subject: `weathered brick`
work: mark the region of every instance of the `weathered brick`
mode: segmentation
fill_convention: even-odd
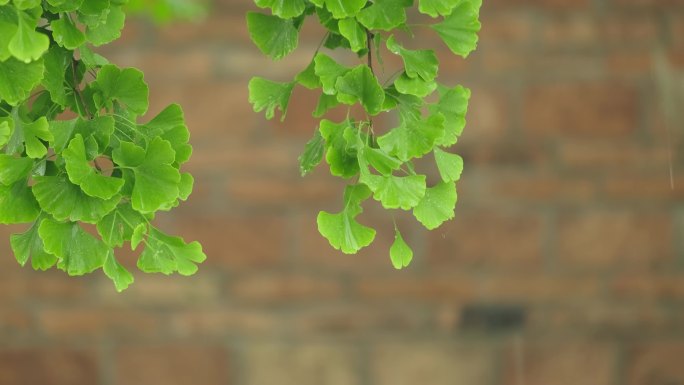
[[[542,266],[542,232],[543,222],[539,215],[519,212],[509,213],[501,213],[488,210],[476,210],[461,211],[457,209],[456,218],[429,234],[428,252],[425,257],[432,267],[439,269],[449,266],[482,266],[490,268],[512,267],[537,269]]]
[[[96,353],[89,350],[82,350],[55,348],[23,348],[11,349],[3,348],[0,352],[0,383],[5,384],[40,385],[44,384],[55,385],[92,385],[99,383],[99,370]]]
[[[269,303],[276,304],[294,301],[324,301],[338,298],[342,293],[342,284],[333,277],[313,277],[305,275],[293,274],[284,275],[280,274],[257,274],[250,276],[233,280],[228,287],[229,296],[237,300],[258,303]]]
[[[228,383],[229,376],[228,355],[224,348],[215,346],[205,346],[188,344],[169,344],[144,346],[126,345],[117,348],[115,354],[116,363],[115,384],[120,385],[146,385],[156,383],[161,383],[171,385],[189,385],[193,384],[214,385],[224,385]]]
[[[545,135],[559,135],[571,137],[621,137],[633,133],[636,128],[638,99],[636,90],[632,87],[622,84],[598,83],[560,83],[558,84],[540,85],[532,87],[526,92],[524,105],[525,123],[525,130],[530,136]]]
[[[408,301],[406,300],[429,301],[459,303],[470,301],[476,296],[478,285],[478,280],[469,276],[452,274],[448,276],[439,276],[418,277],[414,276],[382,278],[378,277],[359,278],[354,286],[358,296],[363,299],[384,301],[395,300]]]
[[[335,385],[359,385],[361,381],[358,368],[359,362],[357,349],[344,345],[304,343],[252,343],[245,349],[243,358],[246,363],[244,375],[244,384],[249,385],[275,384],[284,385],[318,384]]]
[[[612,345],[596,341],[574,341],[560,340],[538,341],[528,341],[520,337],[515,337],[508,345],[505,354],[503,384],[508,385],[544,385],[548,384],[567,385],[583,384],[590,385],[612,385],[616,362],[616,349]]]
[[[449,343],[439,342],[435,343],[427,342],[418,343],[408,342],[403,344],[397,343],[379,345],[373,348],[371,353],[372,373],[372,383],[379,385],[405,385],[421,383],[436,385],[462,384],[477,385],[490,385],[494,376],[494,361],[493,350],[484,344],[465,343],[453,342]]]
[[[43,309],[38,312],[37,318],[38,328],[49,337],[57,339],[68,340],[77,337],[97,340],[110,336],[124,336],[129,339],[136,338],[143,336],[149,338],[158,337],[163,331],[160,316],[151,312],[140,312],[120,309],[116,310],[91,308],[63,308]]]
[[[609,287],[613,295],[620,299],[635,300],[641,300],[654,302],[663,301],[680,301],[684,300],[684,276],[679,275],[667,274],[656,275],[656,274],[633,273],[619,275],[610,280]]]
[[[644,343],[630,347],[627,351],[627,363],[626,384],[631,385],[664,385],[675,384],[684,382],[684,366],[681,365],[681,358],[684,353],[684,344],[680,341],[665,341],[659,342]]]
[[[667,214],[630,211],[602,211],[585,211],[561,215],[558,225],[558,257],[560,262],[565,265],[586,268],[642,267],[656,267],[671,262],[673,257],[673,240],[672,220]]]

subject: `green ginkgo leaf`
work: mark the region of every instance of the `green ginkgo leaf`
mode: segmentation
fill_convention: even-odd
[[[0,36],[13,37],[16,33],[18,28],[17,11],[10,6],[4,6],[0,0]],[[7,60],[12,54],[9,49],[10,38],[0,39],[0,62]]]
[[[403,25],[406,21],[406,7],[412,6],[413,0],[376,0],[368,7],[363,9],[359,14],[357,18],[362,25],[371,30],[383,30],[388,31]]]
[[[405,73],[408,77],[414,78],[419,77],[426,82],[432,82],[436,77],[438,73],[438,67],[439,63],[434,50],[410,50],[406,49],[396,42],[393,35],[387,40],[386,45],[389,51],[397,55],[401,56],[404,63]]]
[[[331,174],[345,178],[349,178],[355,175],[359,172],[359,168],[356,151],[349,147],[347,141],[344,137],[344,133],[347,128],[351,127],[351,123],[347,120],[337,124],[325,119],[320,122],[319,130],[323,139],[325,140],[325,158],[330,167]]]
[[[134,281],[132,274],[116,260],[113,250],[109,250],[102,267],[105,274],[108,277],[114,282],[116,290],[120,292],[129,287]]]
[[[308,66],[295,77],[295,81],[299,84],[309,89],[315,89],[321,87],[321,83],[319,77],[315,73],[315,62],[313,59]]]
[[[332,247],[341,251],[346,254],[353,254],[372,243],[376,233],[374,229],[360,224],[355,218],[363,211],[361,203],[370,197],[371,192],[366,185],[357,184],[347,186],[344,195],[344,203],[343,210],[339,213],[333,214],[323,211],[318,214],[317,223],[319,232],[328,240]]]
[[[9,42],[8,48],[10,53],[17,59],[26,63],[39,59],[49,48],[49,39],[47,35],[36,31],[39,17],[33,12],[17,10],[17,30],[15,34]]]
[[[24,141],[26,153],[29,157],[36,159],[41,158],[47,154],[47,148],[43,142],[44,141],[50,141],[54,140],[52,133],[49,130],[49,124],[46,117],[42,117],[33,122],[21,125],[15,124],[15,132],[23,131]]]
[[[436,81],[426,81],[419,77],[411,78],[405,73],[395,79],[394,85],[397,91],[404,94],[413,95],[422,98],[424,98],[431,94],[437,87]]]
[[[260,112],[266,109],[265,116],[268,120],[274,118],[275,110],[277,107],[281,112],[281,121],[285,119],[290,98],[295,84],[294,82],[282,83],[272,81],[258,77],[253,77],[249,83],[249,101],[253,106],[254,112]]]
[[[300,16],[306,8],[306,4],[304,0],[255,0],[256,5],[261,8],[270,8],[272,13],[280,18],[287,19]]]
[[[319,131],[315,131],[314,136],[308,141],[302,154],[299,158],[300,170],[302,176],[304,176],[311,172],[322,160],[325,150],[325,144],[326,142]]]
[[[64,15],[62,18],[52,21],[51,25],[55,42],[59,45],[69,50],[73,50],[83,45],[86,41],[86,36],[74,23],[69,16]]]
[[[158,137],[152,140],[146,149],[129,142],[121,142],[120,147],[112,153],[112,160],[121,167],[132,170],[135,176],[134,184],[131,195],[131,202],[134,209],[142,213],[150,213],[176,201],[179,196],[179,185],[181,181],[181,174],[173,165],[175,158],[175,152],[169,142]]]
[[[480,31],[481,27],[479,20],[479,9],[478,0],[462,0],[460,4],[441,22],[431,26],[439,35],[452,52],[465,58],[477,47],[478,37],[477,33]]]
[[[395,228],[395,239],[390,249],[390,256],[392,264],[395,269],[401,269],[409,266],[413,258],[413,251],[404,240],[399,230]]]
[[[13,129],[13,121],[9,119],[5,120],[2,118],[0,118],[0,148],[2,148],[8,142],[12,135]]]
[[[42,59],[27,63],[23,63],[13,58],[4,61],[0,61],[0,101],[4,101],[13,106],[18,105],[28,97],[30,93],[42,80],[44,71],[44,65]]]
[[[463,2],[463,0],[419,0],[419,12],[426,14],[434,18],[441,16],[446,16],[450,15],[456,6]]]
[[[99,71],[96,79],[91,85],[94,90],[98,91],[100,100],[96,103],[101,107],[111,109],[114,101],[125,105],[131,112],[142,115],[147,111],[148,107],[149,90],[147,85],[144,80],[144,76],[142,72],[133,68],[120,69],[114,65],[109,64],[102,67]]]
[[[275,16],[252,12],[247,12],[247,24],[251,39],[262,52],[274,60],[279,60],[295,50],[298,44],[299,32],[292,19],[285,19]]]
[[[374,75],[367,65],[361,65],[356,67],[344,75],[338,78],[336,82],[337,98],[341,103],[351,105],[359,102],[370,115],[376,115],[382,110],[385,94],[383,89]]]
[[[319,52],[314,59],[314,68],[315,74],[320,80],[323,92],[328,95],[335,95],[336,91],[336,84],[338,79],[350,71],[350,68],[349,68],[337,63],[333,58]]]
[[[120,205],[114,210],[100,220],[97,224],[97,230],[105,243],[111,247],[119,247],[123,246],[124,242],[131,240],[136,227],[147,222],[145,217],[131,207],[130,203],[126,203]]]
[[[87,274],[103,266],[106,258],[111,250],[102,242],[85,231],[76,223],[62,223],[49,219],[44,219],[40,225],[39,230],[39,234],[44,244],[45,250],[49,253],[55,255],[59,260],[57,265],[59,269],[63,270],[72,276],[77,276]]]
[[[463,159],[458,155],[449,153],[438,148],[434,148],[434,154],[435,160],[441,177],[444,182],[451,182],[459,180],[463,169]]]
[[[413,213],[419,222],[425,227],[430,230],[436,229],[444,222],[454,218],[454,212],[457,200],[457,195],[455,182],[441,182],[435,186],[427,189],[425,195],[418,205],[414,208]]]
[[[137,264],[138,268],[144,272],[151,273],[162,273],[167,275],[176,272],[182,275],[193,275],[198,269],[196,264],[203,262],[206,258],[201,246],[198,242],[185,243],[182,238],[169,236],[152,227],[150,230],[145,249],[140,256]]]
[[[388,175],[379,176],[371,174],[366,174],[361,177],[360,181],[368,186],[373,193],[374,198],[382,203],[382,206],[387,209],[398,209],[409,210],[417,206],[426,193],[426,179],[425,175],[411,175],[403,177]]]
[[[471,94],[470,90],[462,86],[458,86],[454,88],[443,88],[439,90],[440,98],[438,104],[430,106],[430,110],[433,114],[440,113],[445,117],[444,128],[444,135],[436,141],[436,144],[443,146],[450,146],[456,143],[459,136],[461,135],[466,123],[466,115],[468,108],[469,99]]]
[[[317,5],[321,6],[320,3],[324,2],[326,7],[332,14],[335,19],[340,19],[354,16],[363,8],[367,1],[365,0],[321,0]]]
[[[175,152],[175,163],[179,164],[183,164],[189,159],[192,152],[192,147],[189,143],[190,135],[181,106],[177,104],[172,104],[168,106],[150,121],[140,127],[141,131],[149,137],[153,137],[158,136],[171,144]]]
[[[32,159],[23,157],[17,157],[10,155],[0,154],[0,182],[6,186],[11,185],[20,180],[26,181],[35,162]]]
[[[85,146],[82,135],[78,134],[71,141],[69,147],[63,151],[62,155],[65,161],[67,173],[71,182],[80,186],[84,193],[90,196],[100,198],[106,200],[110,199],[119,193],[124,184],[123,179],[103,175],[92,167],[89,162],[91,159],[87,158]]]
[[[19,180],[13,184],[8,186],[0,183],[0,224],[28,223],[34,221],[38,216],[40,212],[40,208],[26,180]]]
[[[380,146],[385,152],[398,158],[403,161],[407,161],[411,159],[420,157],[431,151],[434,146],[436,140],[443,136],[444,128],[444,117],[440,114],[432,115],[427,119],[418,121],[404,121],[400,126],[393,129],[383,136],[378,137],[377,141]]]
[[[79,186],[71,183],[66,175],[60,175],[58,176],[49,176],[35,177],[36,183],[33,187],[33,193],[38,201],[42,210],[50,214],[58,221],[80,221],[94,224],[98,222],[115,208],[120,201],[121,197],[117,195],[108,200],[92,197],[84,193]]]
[[[362,50],[367,48],[367,34],[364,28],[357,22],[355,18],[346,18],[339,21],[339,28],[340,34],[346,38],[349,41],[351,49],[355,52],[358,52]]]
[[[100,46],[111,42],[119,38],[125,22],[125,14],[121,7],[114,6],[109,8],[105,21],[94,26],[89,24],[86,29],[85,36],[89,42],[95,46]]]
[[[31,259],[31,264],[34,270],[48,270],[57,263],[58,258],[54,255],[49,253],[45,250],[43,242],[38,233],[38,229],[43,220],[39,219],[24,233],[10,235],[10,242],[12,250],[19,264],[23,266]]]
[[[50,94],[51,100],[63,107],[67,106],[67,98],[68,94],[72,94],[73,91],[68,88],[66,81],[66,75],[73,58],[72,53],[64,48],[54,45],[48,51],[43,57],[45,69],[44,76],[41,83]]]

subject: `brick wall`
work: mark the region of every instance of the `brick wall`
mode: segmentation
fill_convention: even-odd
[[[152,113],[173,101],[184,104],[196,151],[188,167],[196,176],[196,192],[175,214],[160,217],[162,227],[203,243],[209,258],[193,278],[136,275],[136,284],[120,295],[101,274],[69,279],[59,272],[36,273],[19,267],[10,255],[6,226],[0,232],[0,384],[5,385],[291,385],[684,385],[684,139],[682,120],[664,117],[659,99],[663,82],[656,82],[654,53],[659,46],[670,66],[684,71],[684,0],[484,0],[481,48],[466,61],[449,56],[433,37],[421,34],[421,45],[439,47],[443,64],[441,80],[468,85],[473,91],[468,127],[456,149],[466,160],[456,219],[432,234],[422,230],[407,217],[399,217],[417,254],[410,270],[393,271],[387,253],[392,238],[390,222],[377,209],[368,209],[367,222],[381,227],[376,244],[354,257],[334,252],[314,229],[317,210],[339,208],[342,184],[320,168],[313,177],[299,178],[296,159],[315,126],[309,117],[316,94],[296,91],[287,123],[268,122],[250,110],[246,89],[249,76],[256,75],[287,79],[306,65],[320,35],[313,24],[307,25],[297,54],[274,65],[253,48],[246,34],[244,15],[250,0],[218,2],[202,25],[176,25],[160,30],[143,23],[129,23],[123,39],[106,52],[115,63],[143,68],[151,87]],[[674,188],[670,188],[668,142],[672,151]]]

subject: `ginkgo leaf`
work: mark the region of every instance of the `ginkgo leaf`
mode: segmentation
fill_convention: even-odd
[[[274,118],[275,110],[277,107],[281,112],[281,121],[285,119],[290,98],[295,84],[294,82],[282,83],[272,81],[258,77],[253,77],[249,83],[249,101],[253,106],[254,112],[260,112],[266,109],[265,116],[268,120]]]
[[[440,98],[438,103],[430,106],[430,110],[433,114],[440,113],[445,117],[444,128],[444,135],[436,141],[436,144],[443,146],[450,146],[456,143],[459,136],[461,135],[466,123],[466,115],[471,91],[464,87],[459,86],[449,89],[440,89]]]
[[[362,10],[357,17],[360,23],[370,30],[383,30],[388,31],[403,25],[406,21],[406,7],[412,6],[413,0],[375,0],[370,6]]]
[[[47,53],[43,56],[43,60],[45,68],[44,76],[41,83],[50,94],[52,100],[56,103],[63,107],[67,105],[67,100],[66,73],[72,59],[72,54],[67,50],[55,45],[50,48]]]
[[[395,80],[394,85],[397,91],[404,94],[413,95],[422,98],[426,97],[432,93],[437,87],[436,82],[432,81],[426,81],[419,77],[412,78],[408,76],[404,73]]]
[[[10,105],[15,106],[19,104],[29,96],[31,91],[38,85],[43,77],[44,69],[43,59],[33,61],[30,63],[23,63],[13,58],[4,61],[0,61],[0,101],[4,100]]]
[[[306,7],[306,4],[304,0],[255,0],[256,5],[261,8],[270,8],[273,14],[283,19],[287,19],[299,16],[303,13]]]
[[[462,0],[460,4],[441,22],[431,26],[439,35],[452,52],[465,58],[477,47],[478,37],[477,33],[480,31],[481,27],[479,20],[479,5],[475,4],[480,0]]]
[[[53,33],[53,37],[56,43],[62,47],[71,50],[78,48],[86,42],[86,36],[73,22],[70,17],[64,15],[59,19],[55,20],[50,23]]]
[[[426,193],[426,179],[425,175],[413,175],[402,177],[390,175],[379,176],[371,174],[366,174],[361,177],[360,181],[368,186],[373,193],[373,198],[381,202],[383,207],[387,209],[399,209],[408,210],[417,206]]]
[[[84,275],[102,267],[110,250],[106,245],[85,231],[76,223],[62,223],[49,219],[44,219],[40,225],[39,230],[40,237],[43,241],[45,249],[48,253],[52,254],[59,258],[57,267],[72,276]]]
[[[347,186],[344,193],[344,204],[343,209],[340,213],[334,214],[322,211],[318,214],[317,223],[319,232],[328,240],[332,247],[341,251],[346,254],[353,254],[372,243],[376,233],[374,229],[363,225],[356,221],[356,218],[363,210],[360,204],[371,196],[371,192],[366,185],[357,184]]]
[[[26,180],[19,180],[13,184],[8,186],[0,183],[0,224],[28,223],[34,221],[38,216],[40,212],[40,208],[28,185]]]
[[[356,67],[344,75],[338,78],[336,82],[337,98],[341,103],[352,105],[358,101],[370,115],[376,115],[382,110],[385,94],[383,89],[374,75],[367,65],[361,65]]]
[[[152,140],[146,149],[129,142],[121,142],[120,147],[112,153],[112,160],[121,167],[132,170],[135,176],[135,180],[131,195],[131,202],[134,209],[142,213],[148,213],[156,211],[162,207],[176,201],[179,196],[179,185],[181,181],[180,172],[173,165],[175,158],[175,153],[169,142],[158,137]]]
[[[434,154],[435,160],[441,177],[444,182],[450,182],[459,180],[463,169],[463,159],[458,155],[449,153],[438,148],[434,148]]]
[[[89,163],[83,138],[79,133],[71,141],[69,147],[63,151],[62,155],[65,161],[67,173],[71,182],[80,186],[84,193],[90,196],[100,198],[105,200],[110,199],[119,193],[124,183],[123,179],[103,175],[94,169]]]
[[[100,46],[111,42],[119,38],[125,23],[125,14],[120,6],[111,6],[106,15],[104,22],[99,23],[95,26],[89,24],[86,29],[85,35],[88,41],[95,46]]]
[[[349,72],[351,68],[349,68],[337,63],[335,60],[324,54],[318,53],[314,59],[314,63],[315,75],[319,78],[322,85],[323,92],[328,95],[334,95],[337,91],[336,86],[337,80],[342,76]]]
[[[175,161],[179,165],[184,163],[189,159],[192,152],[192,147],[189,143],[190,135],[181,106],[177,104],[172,104],[168,106],[150,121],[140,127],[141,131],[151,137],[157,136],[168,141],[172,146],[176,154]]]
[[[346,18],[339,21],[339,28],[340,34],[346,38],[349,42],[351,48],[355,53],[367,48],[367,34],[363,27],[357,22],[355,18]]]
[[[26,181],[35,162],[32,159],[23,157],[15,157],[11,155],[0,154],[0,182],[6,186],[11,185],[20,180]]]
[[[454,218],[454,212],[457,200],[457,195],[455,182],[441,182],[435,186],[427,189],[425,195],[418,205],[413,210],[414,215],[423,226],[430,230],[436,229],[444,222]]]
[[[319,118],[325,115],[326,112],[335,107],[340,105],[340,104],[335,95],[328,95],[323,92],[320,97],[316,107],[312,115],[313,116]]]
[[[444,128],[444,117],[440,114],[432,115],[427,119],[418,121],[404,121],[400,126],[393,129],[383,136],[378,137],[377,142],[384,151],[404,161],[423,156],[432,150],[436,140],[443,136]]]
[[[363,158],[366,163],[376,169],[381,175],[388,175],[392,173],[392,171],[397,170],[401,167],[402,161],[397,158],[390,155],[381,149],[378,149],[369,147],[365,147],[360,150],[359,159]]]
[[[131,207],[130,203],[126,203],[120,205],[114,210],[100,220],[97,224],[97,230],[105,243],[111,247],[119,247],[123,245],[125,241],[131,240],[135,228],[141,224],[146,223],[146,218]]]
[[[198,242],[185,243],[182,238],[169,236],[155,228],[151,228],[147,239],[147,243],[145,249],[139,257],[137,265],[140,270],[147,273],[162,273],[167,275],[176,272],[182,275],[193,275],[198,269],[196,264],[203,262],[206,258],[201,246]]]
[[[367,1],[365,0],[324,0],[326,7],[332,14],[335,19],[340,19],[354,16],[363,8]]]
[[[325,142],[325,158],[330,167],[331,174],[345,178],[350,178],[358,173],[359,167],[356,152],[348,146],[347,141],[344,137],[344,133],[345,129],[350,127],[351,123],[347,120],[337,124],[325,119],[320,122],[319,130]]]
[[[454,8],[464,0],[419,0],[419,12],[426,14],[434,18],[441,16],[447,16],[451,14]]]
[[[395,239],[390,249],[390,256],[393,267],[398,270],[409,266],[413,258],[413,251],[404,240],[399,230],[395,228]]]
[[[106,200],[89,196],[83,192],[79,186],[71,183],[66,175],[60,175],[58,176],[49,176],[35,177],[36,183],[33,187],[33,193],[39,203],[42,210],[52,215],[56,220],[63,221],[67,220],[74,221],[79,221],[95,224],[116,207],[121,198],[118,194],[110,199]]]
[[[148,227],[146,223],[139,223],[135,228],[131,236],[131,250],[135,250],[144,239],[144,237],[147,233],[148,231]]]
[[[144,76],[142,72],[134,68],[128,68],[122,69],[110,64],[102,67],[99,71],[96,80],[90,84],[94,90],[98,91],[101,99],[97,102],[98,106],[111,109],[113,101],[123,104],[132,112],[142,115],[148,110],[148,104],[149,90],[147,85],[144,80]]]
[[[18,234],[11,235],[10,240],[11,247],[17,261],[23,266],[31,259],[32,269],[45,271],[54,266],[58,259],[55,255],[49,253],[45,250],[43,242],[38,233],[38,229],[43,220],[37,220],[26,232]]]
[[[0,1],[0,36],[14,37],[18,28],[17,13],[12,7],[7,6],[3,6],[2,1]],[[4,39],[0,39],[0,62],[7,60],[12,55],[9,49],[9,45],[10,39],[6,38]]]
[[[409,77],[413,78],[418,77],[427,82],[433,81],[436,77],[438,73],[438,67],[439,63],[434,50],[410,50],[406,49],[396,42],[393,35],[387,40],[386,44],[387,48],[393,53],[402,57],[405,69],[405,74]]]
[[[326,142],[319,131],[315,131],[314,135],[305,146],[304,152],[302,154],[299,158],[300,170],[302,176],[304,176],[311,172],[321,161],[323,157],[325,149],[325,144]]]
[[[36,31],[39,16],[31,12],[21,10],[17,12],[17,30],[15,34],[9,42],[8,48],[12,55],[19,60],[28,63],[38,59],[49,49],[49,39],[47,35]]]
[[[306,68],[295,76],[295,81],[308,89],[315,89],[321,87],[321,83],[318,77],[315,73],[315,62],[313,59]]]
[[[114,282],[116,290],[120,292],[129,287],[134,281],[134,279],[131,273],[117,261],[112,250],[109,250],[102,267],[105,274],[108,277]]]
[[[9,120],[4,120],[0,117],[0,148],[2,148],[8,142],[12,135],[13,129],[13,121],[8,119]]]
[[[26,154],[30,157],[36,159],[41,158],[47,154],[47,149],[43,141],[50,141],[54,139],[52,134],[49,130],[49,124],[46,117],[42,117],[33,122],[20,125],[19,126],[15,120],[15,132],[23,131]]]
[[[247,24],[251,39],[262,52],[274,60],[279,60],[295,50],[298,44],[299,32],[292,19],[285,19],[275,16],[252,12],[247,12]]]

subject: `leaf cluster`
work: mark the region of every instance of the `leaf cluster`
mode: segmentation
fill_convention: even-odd
[[[319,231],[333,247],[345,253],[355,253],[374,242],[375,230],[358,222],[363,202],[372,198],[380,203],[384,209],[411,211],[414,217],[430,231],[453,217],[457,198],[456,185],[463,167],[462,157],[447,150],[456,143],[464,128],[470,91],[462,86],[448,87],[437,82],[439,63],[434,49],[410,49],[399,38],[404,35],[412,36],[413,28],[426,28],[438,35],[452,53],[465,58],[476,48],[480,28],[479,15],[482,0],[417,0],[417,10],[433,23],[412,25],[406,21],[415,0],[295,0],[289,1],[255,0],[256,5],[271,12],[250,12],[246,17],[251,39],[262,52],[273,60],[279,60],[297,49],[302,24],[311,17],[326,29],[326,34],[308,66],[291,81],[281,82],[255,77],[249,83],[249,99],[256,112],[264,111],[266,119],[272,119],[279,109],[284,120],[294,87],[299,86],[320,90],[319,102],[312,115],[321,118],[333,107],[360,105],[365,112],[365,119],[352,119],[350,113],[341,123],[323,119],[300,158],[301,173],[306,175],[325,159],[332,175],[351,181],[344,191],[343,208],[338,213],[320,212],[317,221]],[[390,53],[402,59],[403,67],[396,75],[382,81],[373,67],[373,53],[379,61],[383,44]],[[395,241],[390,250],[392,265],[398,269],[408,266],[414,255],[395,223]],[[439,172],[439,180],[429,181],[428,176],[417,171],[415,161],[426,156],[432,156]],[[398,125],[388,130],[373,125],[373,116],[397,111]],[[347,50],[360,59],[360,64],[351,67],[339,62],[324,51]]]
[[[0,0],[0,224],[28,223],[29,227],[25,232],[11,236],[11,247],[19,263],[23,265],[30,261],[35,269],[45,270],[55,266],[71,275],[83,275],[101,268],[120,292],[133,282],[133,275],[117,261],[113,250],[128,242],[133,250],[141,250],[136,266],[144,272],[193,274],[205,257],[198,242],[186,243],[181,239],[164,234],[151,223],[157,212],[170,210],[188,198],[193,186],[192,176],[179,170],[190,157],[189,134],[181,108],[172,104],[146,123],[137,122],[148,110],[148,87],[141,72],[133,68],[119,68],[92,50],[117,39],[125,21],[124,0]]]

